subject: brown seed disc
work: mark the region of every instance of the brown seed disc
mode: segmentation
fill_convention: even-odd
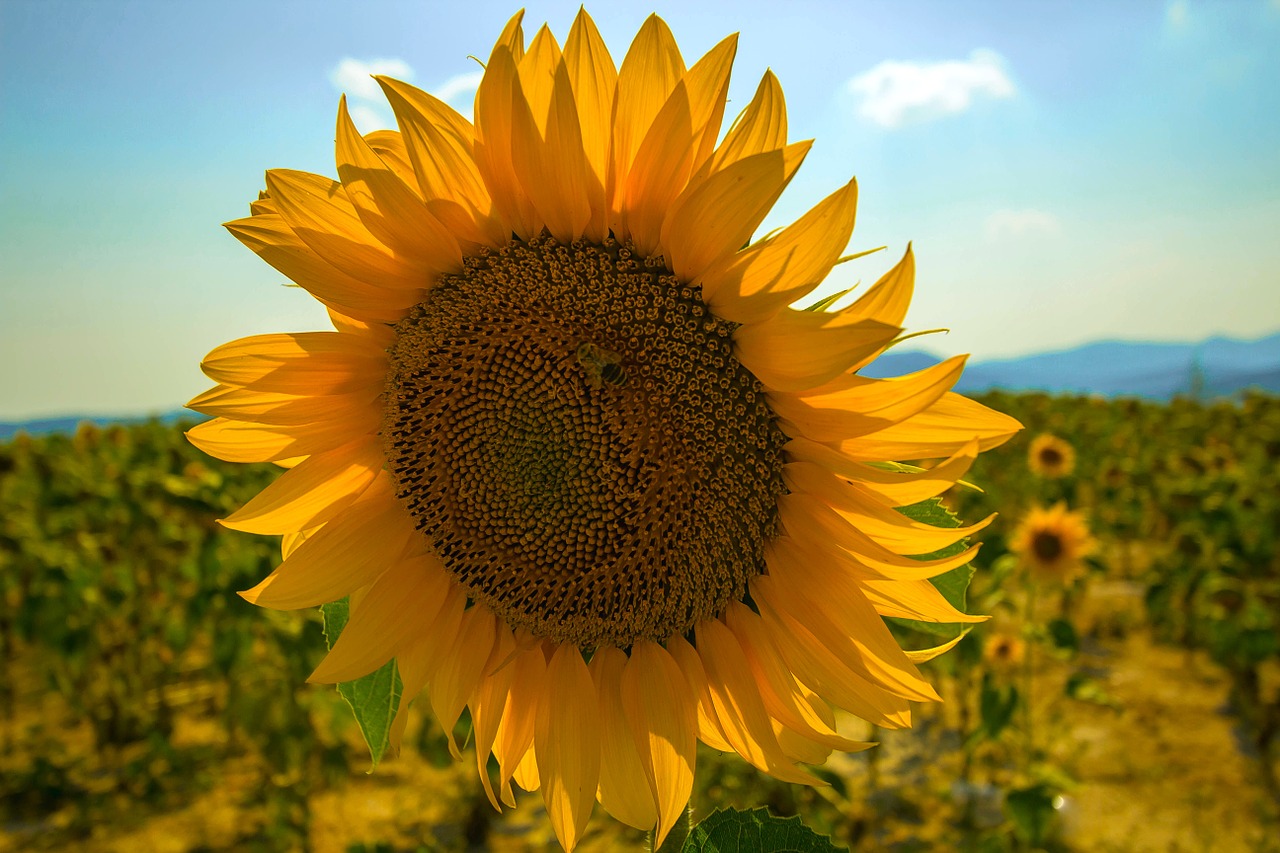
[[[732,356],[732,325],[710,314],[698,289],[677,280],[660,258],[640,258],[629,244],[558,243],[545,235],[468,258],[463,273],[444,277],[425,300],[396,326],[381,437],[399,498],[455,579],[514,628],[588,649],[604,644],[627,647],[641,638],[664,642],[745,597],[748,579],[764,572],[763,543],[777,532],[777,497],[783,493],[781,446],[785,443],[757,379]]]

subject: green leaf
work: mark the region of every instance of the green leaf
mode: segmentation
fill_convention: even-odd
[[[1067,680],[1064,690],[1067,696],[1075,700],[1107,707],[1117,711],[1122,709],[1120,702],[1095,680],[1082,672],[1075,672]]]
[[[372,762],[375,768],[387,749],[391,724],[397,710],[402,689],[401,681],[393,659],[374,672],[353,681],[341,683],[337,686],[338,691],[351,708],[371,753]],[[349,601],[344,599],[321,606],[327,645],[332,649],[349,618]]]
[[[929,580],[953,607],[962,612],[966,612],[966,593],[975,571],[971,564],[965,564]],[[896,510],[915,521],[936,527],[951,528],[961,527],[961,521],[935,497],[910,506],[901,507]],[[892,623],[926,634],[951,639],[962,633],[964,629],[960,624],[934,623],[894,618],[890,618]],[[942,559],[962,552],[970,546],[966,538],[930,554],[917,555],[916,559],[925,560]]]
[[[1058,618],[1051,621],[1047,626],[1050,639],[1056,648],[1074,653],[1079,650],[1079,637],[1074,625],[1068,620]]]
[[[979,731],[991,740],[996,740],[1011,721],[1019,700],[1019,694],[1015,686],[998,687],[989,673],[984,676],[981,689],[980,700],[981,727]]]
[[[1054,804],[1054,796],[1048,786],[1041,784],[1032,787],[1011,791],[1006,795],[1005,805],[1013,820],[1016,834],[1024,841],[1038,845],[1046,840],[1055,815]]]
[[[841,848],[834,846],[828,838],[819,835],[802,823],[799,817],[781,818],[771,815],[764,807],[747,811],[728,809],[717,811],[693,827],[680,853],[839,853]]]

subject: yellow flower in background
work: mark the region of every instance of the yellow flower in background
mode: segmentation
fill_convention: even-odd
[[[1009,542],[1010,549],[1018,555],[1034,576],[1047,581],[1065,583],[1082,574],[1085,568],[1083,560],[1095,550],[1097,545],[1091,534],[1083,513],[1068,510],[1065,503],[1060,502],[1049,508],[1034,507],[1026,514],[1015,530]]]
[[[311,680],[351,681],[395,658],[405,688],[391,738],[398,745],[408,704],[423,691],[446,732],[469,707],[480,775],[494,805],[514,803],[512,783],[541,793],[561,844],[576,845],[596,800],[622,822],[666,835],[690,798],[697,738],[783,780],[819,784],[798,765],[822,763],[830,751],[865,747],[836,733],[834,707],[891,729],[910,725],[909,702],[939,698],[914,665],[929,654],[903,652],[880,617],[952,622],[979,621],[952,608],[926,579],[968,562],[975,549],[941,560],[915,561],[986,526],[933,529],[893,510],[940,494],[965,473],[978,452],[1005,442],[1021,425],[949,390],[961,373],[963,357],[899,379],[866,379],[857,373],[897,338],[913,289],[912,253],[848,308],[826,312],[792,310],[840,260],[854,227],[856,184],[850,180],[790,226],[753,243],[750,238],[803,160],[810,142],[788,143],[783,92],[770,72],[723,138],[719,137],[736,37],[728,37],[688,69],[665,23],[650,16],[617,70],[590,17],[580,12],[562,48],[544,26],[527,46],[517,14],[491,51],[471,122],[428,93],[379,77],[400,129],[359,135],[341,103],[336,137],[338,179],[274,169],[249,218],[227,223],[234,236],[328,307],[335,331],[254,336],[216,348],[201,366],[218,385],[189,405],[215,418],[189,431],[194,444],[224,460],[277,463],[290,470],[223,523],[241,531],[283,535],[284,562],[245,598],[273,609],[309,608],[350,595],[351,620]],[[931,469],[903,474],[879,462],[941,458]],[[499,765],[495,791],[485,770],[491,752]]]
[[[1069,443],[1048,433],[1037,436],[1032,442],[1028,452],[1028,464],[1033,473],[1046,479],[1057,479],[1071,474],[1075,466],[1075,450]]]
[[[993,669],[1003,672],[1010,672],[1022,664],[1026,656],[1026,643],[1019,635],[1002,632],[992,634],[987,637],[983,647],[983,660]]]

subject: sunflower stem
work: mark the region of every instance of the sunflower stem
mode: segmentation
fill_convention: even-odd
[[[1023,665],[1023,689],[1024,693],[1022,714],[1026,755],[1024,769],[1029,768],[1035,760],[1034,711],[1033,712],[1035,661],[1037,642],[1029,642]],[[1023,618],[1025,629],[1029,632],[1033,631],[1036,609],[1038,584],[1033,580],[1028,586],[1024,604]],[[1029,634],[1029,638],[1034,640],[1037,638]]]

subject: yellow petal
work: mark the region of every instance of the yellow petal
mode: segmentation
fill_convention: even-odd
[[[705,667],[710,694],[722,729],[736,752],[756,767],[784,781],[814,785],[825,784],[788,762],[777,742],[746,658],[733,634],[717,619],[707,619],[696,625],[697,649]]]
[[[932,584],[925,580],[890,580],[870,578],[858,580],[858,584],[878,614],[884,616],[938,623],[980,623],[988,620],[988,616],[966,614],[953,607]]]
[[[429,675],[423,662],[429,652],[428,641],[420,637],[411,637],[396,652],[395,657],[396,669],[401,681],[401,691],[388,735],[388,745],[392,754],[398,756],[402,748],[403,736],[408,720],[410,708],[429,679]]]
[[[518,236],[527,240],[539,232],[543,224],[525,193],[513,166],[513,117],[517,103],[514,96],[519,84],[516,60],[505,46],[499,44],[494,48],[477,92],[475,105],[476,137],[474,152],[476,165],[488,188],[495,210]]]
[[[340,270],[325,260],[297,237],[281,216],[273,213],[223,223],[229,232],[266,262],[327,306],[338,308],[344,313],[380,321],[395,322],[425,294],[425,289],[386,288],[360,280]]]
[[[956,646],[967,634],[963,633],[946,643],[939,646],[923,650],[907,651],[906,654],[913,662],[920,663],[931,660],[945,653]]]
[[[359,336],[365,339],[381,350],[387,350],[395,338],[394,330],[387,324],[369,320],[357,319],[335,310],[332,306],[328,306],[326,310],[335,329],[341,333]]]
[[[828,748],[848,752],[865,748],[865,744],[839,736],[832,727],[815,712],[769,638],[761,617],[739,602],[732,602],[726,613],[725,622],[740,644],[769,715],[791,729]]]
[[[857,482],[866,492],[879,498],[888,506],[895,507],[909,506],[940,494],[956,484],[967,472],[978,454],[979,448],[977,441],[971,441],[949,458],[931,468],[916,472],[902,472],[886,470],[851,460],[829,446],[804,438],[794,438],[783,448],[790,460],[811,462],[820,465],[845,478]]]
[[[733,748],[728,742],[717,718],[708,688],[706,676],[701,659],[696,650],[681,637],[674,637],[667,641],[667,651],[677,663],[682,672],[691,696],[695,699],[696,709],[697,737],[712,748],[724,752],[732,752]]]
[[[746,243],[798,169],[812,143],[802,142],[783,149],[748,156],[698,182],[691,183],[673,203],[666,215],[661,228],[661,246],[672,271],[682,280],[695,281],[712,265],[733,255]]]
[[[384,479],[370,487],[362,498],[304,542],[262,582],[240,595],[251,603],[282,610],[312,607],[336,600],[373,581],[398,562],[413,529]]]
[[[309,678],[309,682],[334,683],[354,680],[380,667],[413,638],[422,632],[422,626],[434,618],[450,582],[443,570],[424,570],[423,560],[398,562],[373,584],[357,609],[352,610],[350,618],[331,650]]]
[[[518,63],[523,58],[525,51],[522,24],[524,10],[520,9],[508,21],[495,44],[495,48],[502,47],[509,51],[514,61]]]
[[[433,711],[446,735],[450,750],[456,759],[462,754],[453,736],[453,729],[467,701],[483,677],[485,665],[493,649],[497,634],[496,616],[485,606],[477,605],[468,609],[462,616],[460,629],[456,633],[448,653],[444,655],[430,683],[429,694]]]
[[[601,759],[598,798],[601,805],[617,819],[638,829],[651,829],[658,819],[653,792],[646,783],[646,774],[624,709],[621,681],[628,659],[625,653],[613,647],[597,648],[588,667],[596,684],[601,741]]]
[[[483,788],[492,806],[500,811],[501,807],[492,785],[488,770],[488,763],[503,715],[508,693],[517,668],[514,659],[511,664],[501,668],[484,678],[469,702],[478,772]],[[511,633],[505,625],[499,625],[499,631]]]
[[[421,622],[422,630],[410,638],[396,653],[396,660],[403,687],[400,704],[393,720],[389,736],[391,746],[398,752],[408,717],[408,708],[426,684],[432,680],[451,652],[459,630],[466,596],[456,584],[449,583],[444,585],[445,592],[433,620]],[[423,551],[405,560],[416,561],[422,571],[440,572],[442,567],[434,556]],[[363,588],[364,595],[359,591],[353,593],[350,600],[353,614],[362,605],[368,588]]]
[[[316,533],[321,528],[317,527],[291,533],[287,533],[282,536],[281,545],[282,559],[287,559],[308,538]]]
[[[671,204],[684,188],[699,162],[700,147],[710,125],[714,123],[713,135],[718,132],[738,37],[732,34],[722,41],[686,73],[655,117],[636,153],[627,177],[627,188],[621,217],[622,231],[631,237],[641,254],[653,255],[659,247],[662,223]]]
[[[781,417],[800,429],[804,437],[820,442],[838,441],[880,430],[919,414],[945,395],[960,378],[967,356],[957,356],[912,374],[894,379],[874,379],[856,376],[842,377],[837,385],[844,387],[824,393],[770,394],[771,408]]]
[[[810,630],[790,613],[773,605],[777,587],[774,577],[758,576],[750,583],[753,600],[758,604],[769,636],[797,677],[829,702],[881,727],[896,729],[910,726],[910,713],[907,701],[857,673],[842,659],[819,641]]]
[[[899,645],[852,578],[824,561],[818,549],[806,551],[784,536],[765,545],[769,574],[776,579],[773,606],[805,621],[806,626],[815,638],[860,675],[902,697],[917,701],[939,701],[939,695],[907,659]]]
[[[832,750],[815,742],[771,717],[769,721],[775,738],[779,745],[780,752],[788,761],[803,764],[821,765],[826,761]]]
[[[605,194],[608,177],[609,155],[612,132],[612,111],[616,88],[617,72],[611,56],[593,21],[584,9],[580,8],[565,44],[563,58],[569,76],[577,107],[583,150],[594,180],[587,183],[591,215],[585,234],[588,240],[599,243],[605,234],[608,203]]]
[[[475,131],[472,125],[442,101],[408,84],[379,76],[378,81],[393,109],[405,143],[407,156],[428,210],[463,242],[494,247],[505,244],[510,231],[492,215],[493,203],[474,158]]]
[[[910,460],[926,459],[950,456],[976,439],[981,450],[985,451],[1002,444],[1023,428],[1022,424],[1010,417],[953,392],[949,392],[923,412],[904,421],[874,432],[840,442],[836,448],[846,456],[857,461]]]
[[[634,645],[620,682],[623,706],[653,802],[657,803],[657,823],[654,848],[660,847],[669,832],[682,815],[692,791],[697,730],[696,703],[683,670],[673,655],[651,641],[641,640]],[[681,639],[686,650],[696,656],[696,652]]]
[[[806,493],[799,492],[781,496],[778,500],[780,518],[787,535],[804,545],[829,542],[851,557],[851,561],[836,553],[832,558],[846,564],[853,573],[862,577],[895,580],[919,580],[933,577],[970,562],[980,546],[976,545],[954,556],[932,560],[920,560],[889,549],[820,499]]]
[[[899,328],[872,321],[859,321],[844,315],[784,309],[764,322],[743,325],[734,332],[735,353],[740,361],[768,388],[774,391],[793,392],[817,387],[849,369],[851,364],[881,349],[900,332]]]
[[[786,147],[787,121],[784,93],[772,70],[766,70],[754,96],[739,118],[725,135],[725,139],[702,168],[706,172],[718,171],[739,160],[757,153],[779,149]]]
[[[387,354],[361,336],[336,332],[311,332],[307,333],[261,335],[244,338],[219,346],[209,353],[201,363],[201,370],[214,381],[229,385],[290,394],[307,395],[355,392],[382,385],[387,367]]]
[[[531,747],[523,756],[516,767],[513,777],[514,781],[524,790],[530,792],[537,791],[541,785],[539,772],[536,760],[536,752]]]
[[[513,94],[512,154],[516,171],[527,196],[551,234],[563,243],[569,243],[581,236],[591,216],[589,184],[595,182],[584,153],[576,106],[567,69],[559,63],[551,71],[547,105],[534,104],[519,85]],[[524,62],[531,64],[540,54],[531,49]],[[596,197],[602,197],[603,190],[597,187]],[[542,80],[540,71],[534,79]],[[537,38],[534,47],[542,42]]]
[[[273,482],[241,508],[220,522],[227,527],[249,533],[278,534],[309,528],[325,523],[354,502],[368,487],[382,469],[384,458],[380,444],[375,440],[361,439],[330,451],[311,456]]]
[[[620,216],[632,163],[657,114],[685,73],[685,66],[674,38],[664,21],[655,14],[647,18],[632,43],[618,73],[613,111],[613,128],[609,175],[606,189],[611,206],[609,226],[621,239],[625,238]]]
[[[526,754],[532,755],[537,709],[542,699],[546,677],[546,662],[542,649],[536,646],[520,652],[512,663],[513,675],[492,750],[499,761],[498,779],[503,803],[514,808],[515,802],[509,785]],[[517,780],[525,790],[536,790],[537,782],[531,787]]]
[[[372,404],[362,411],[349,413],[347,417],[331,421],[297,425],[264,425],[218,418],[197,425],[186,433],[188,440],[209,455],[231,462],[269,462],[320,453],[376,433],[381,418],[380,407]]]
[[[272,197],[277,203],[282,217],[299,239],[326,261],[354,278],[388,288],[402,288],[416,292],[428,284],[431,271],[415,259],[398,255],[378,240],[363,224],[341,184],[318,175],[292,170],[276,169],[267,171],[266,182]]]
[[[844,310],[851,316],[902,327],[913,293],[915,270],[914,256],[909,243],[902,260],[888,272],[864,295]],[[861,367],[873,360],[868,357],[856,367]]]
[[[458,272],[461,268],[461,253],[457,241],[428,211],[419,194],[405,184],[397,174],[383,162],[359,133],[347,112],[346,99],[340,98],[336,135],[336,151],[337,169],[342,185],[358,216],[369,232],[398,256],[408,259],[416,266],[435,273]]]
[[[783,478],[792,492],[813,495],[829,505],[852,522],[859,529],[897,553],[926,553],[946,547],[965,536],[976,532],[989,523],[990,519],[970,527],[942,528],[916,521],[877,500],[858,483],[843,479],[823,465],[802,461],[783,464]],[[914,544],[918,539],[921,544],[934,545],[922,552],[902,551],[897,547],[900,542]]]
[[[333,395],[315,394],[300,395],[223,385],[218,385],[188,402],[186,407],[206,415],[277,426],[298,425],[326,419],[362,417],[364,410],[381,394],[381,389],[372,384],[353,393]]]
[[[554,830],[562,846],[571,853],[584,831],[594,805],[599,779],[601,748],[596,693],[590,674],[577,646],[565,643],[560,645],[548,664],[545,694],[538,707],[535,729],[535,755],[544,801]]]
[[[398,175],[407,186],[421,198],[421,189],[417,187],[416,178],[406,145],[400,132],[389,130],[376,130],[364,135],[364,139],[381,160]]]
[[[857,195],[856,181],[850,181],[847,185],[829,196],[781,232],[750,247],[709,270],[702,277],[703,298],[717,315],[738,323],[762,323],[811,291],[824,280],[848,244],[855,222]]]

